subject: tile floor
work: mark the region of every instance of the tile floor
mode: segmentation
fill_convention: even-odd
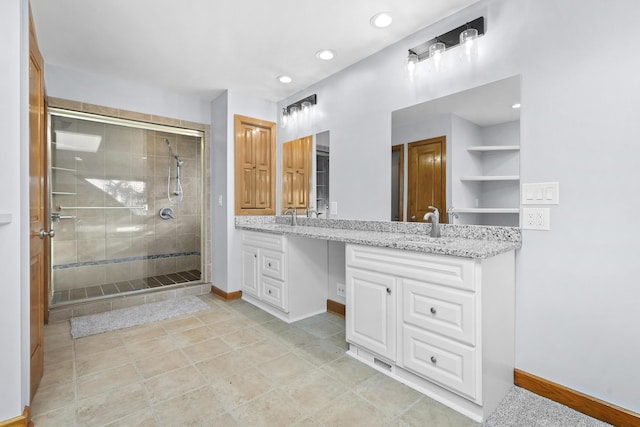
[[[186,271],[132,280],[67,290],[55,291],[52,298],[52,305],[73,301],[83,300],[124,293],[129,293],[134,291],[197,281],[201,280],[201,272],[197,270]]]
[[[345,355],[344,319],[330,314],[323,314],[289,325],[240,300],[227,302],[210,295],[202,295],[211,309],[190,315],[128,329],[73,340],[69,333],[69,321],[45,326],[45,374],[31,407],[35,426],[249,426],[478,426],[469,419],[360,363]]]

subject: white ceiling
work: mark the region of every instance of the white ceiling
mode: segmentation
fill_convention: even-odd
[[[213,99],[225,89],[231,89],[272,101],[278,101],[311,85],[478,0],[141,0],[30,0],[40,48],[47,63],[119,79],[137,82],[206,99]],[[373,28],[368,21],[375,13],[389,11],[394,19],[392,25],[385,29]],[[333,49],[338,55],[331,61],[321,61],[314,56],[319,49]],[[275,79],[283,74],[290,75],[294,81],[286,86]]]

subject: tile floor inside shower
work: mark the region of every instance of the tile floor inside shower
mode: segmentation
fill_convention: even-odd
[[[104,296],[109,296],[147,289],[199,281],[201,280],[201,273],[198,269],[180,272],[119,282],[66,290],[54,291],[52,299],[52,305],[75,301],[97,298]]]

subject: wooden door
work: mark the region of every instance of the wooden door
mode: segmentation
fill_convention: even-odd
[[[235,115],[235,206],[237,215],[275,215],[275,123],[247,117]]]
[[[440,223],[447,223],[446,208],[446,136],[410,143],[408,150],[408,203],[407,221],[423,222],[423,216],[432,210],[427,207],[432,206],[437,207],[440,213]]]
[[[303,214],[309,206],[309,198],[311,182],[311,169],[312,137],[308,136],[303,138],[284,143],[282,147],[282,208],[283,212],[290,208],[296,208]]]
[[[32,20],[30,22],[29,109],[30,151],[29,159],[30,190],[30,385],[31,399],[34,396],[43,374],[44,364],[43,332],[48,294],[48,261],[47,257],[50,245],[50,239],[40,233],[49,230],[47,186],[46,178],[47,154],[45,135],[45,104],[43,60],[38,48]]]

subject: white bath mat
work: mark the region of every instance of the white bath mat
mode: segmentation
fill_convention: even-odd
[[[91,315],[76,317],[71,319],[71,333],[73,338],[78,338],[153,322],[208,309],[208,305],[195,296],[188,296],[175,299],[163,301]]]

